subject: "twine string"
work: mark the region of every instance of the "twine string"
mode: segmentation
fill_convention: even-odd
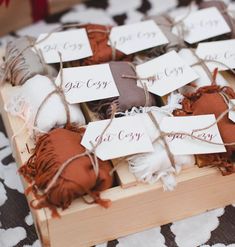
[[[212,84],[215,83],[215,79],[212,74],[207,64],[205,63],[208,62],[212,62],[225,67],[228,70],[234,75],[235,75],[235,70],[225,63],[217,60],[211,59],[203,59],[199,57],[196,53],[194,49],[190,48],[190,50],[195,57],[196,57],[198,61],[193,64],[192,65],[192,66],[201,65],[206,73],[207,73],[208,77],[209,77]]]
[[[55,94],[57,94],[60,98],[63,104],[66,113],[67,123],[66,121],[66,126],[70,126],[71,125],[71,121],[70,110],[64,94],[63,87],[63,69],[62,56],[60,52],[58,52],[60,59],[60,84],[61,85],[57,86],[52,78],[48,77],[52,83],[55,87],[55,89],[46,96],[41,103],[36,113],[34,120],[34,126],[38,126],[37,125],[38,118],[43,107],[48,100]],[[46,66],[45,62],[44,64],[43,62],[44,66]]]
[[[194,49],[190,48],[190,50],[197,59],[197,62],[193,64],[192,65],[192,66],[201,65],[204,70],[208,76],[212,84],[213,82],[213,78],[212,74],[207,65],[205,62],[205,60],[201,59],[196,53]]]
[[[134,64],[129,62],[128,64],[129,64],[135,73],[135,75],[126,75],[124,74],[120,77],[130,79],[139,80],[140,83],[142,88],[143,88],[145,96],[145,107],[149,106],[150,104],[150,97],[147,85],[143,80],[154,80],[156,79],[155,75],[153,76],[146,77],[142,77],[138,76],[135,65]]]
[[[235,74],[235,70],[233,69],[228,65],[220,61],[211,59],[203,59],[205,63],[206,62],[213,62],[221,65],[225,67],[227,68],[225,69],[228,69],[234,76]]]
[[[32,48],[33,48],[33,45],[30,45],[21,50],[21,52],[20,52],[13,58],[9,57],[9,59],[4,62],[2,63],[4,64],[0,64],[2,65],[0,66],[4,68],[4,72],[0,82],[0,84],[1,86],[9,75],[10,77],[10,81],[11,79],[11,71],[10,71],[14,63],[16,63],[17,60],[27,49]],[[10,60],[10,64],[9,62],[8,60]]]
[[[151,111],[150,111],[146,113],[148,114],[148,115],[155,126],[159,132],[159,136],[163,142],[165,149],[167,153],[169,159],[172,166],[173,167],[175,168],[175,161],[174,156],[171,152],[168,144],[165,137],[164,132],[163,133],[158,122]]]
[[[60,167],[56,173],[52,178],[52,179],[44,191],[44,194],[46,194],[56,183],[60,176],[64,170],[69,164],[75,160],[85,156],[88,156],[91,162],[94,169],[94,171],[97,177],[98,177],[99,171],[99,165],[98,160],[96,155],[96,151],[97,147],[102,143],[100,142],[96,142],[96,144],[93,144],[91,141],[90,143],[92,147],[90,151],[89,150],[85,150],[83,153],[74,155],[65,161]],[[110,126],[113,120],[115,115],[116,107],[113,103],[112,106],[112,115],[110,119],[104,129],[101,133],[100,138],[102,139],[107,130]],[[94,156],[94,159],[91,154],[92,152]]]
[[[0,82],[0,84],[1,86],[8,76],[12,66],[17,60],[27,49],[31,48],[35,49],[34,50],[39,56],[39,58],[42,58],[43,56],[41,51],[41,55],[39,55],[36,45],[37,45],[43,42],[49,38],[52,34],[61,30],[65,28],[73,28],[80,27],[83,25],[81,24],[65,24],[51,30],[45,37],[37,41],[35,41],[28,39],[30,44],[19,52],[14,58],[9,57],[2,65],[1,63],[1,67],[3,67],[5,66],[3,75]],[[112,51],[112,60],[115,61],[116,59],[116,47],[115,49],[116,44],[112,44],[112,43],[109,36],[108,37]],[[99,32],[108,34],[111,32],[110,31],[107,26],[107,32],[106,30],[96,29],[87,30],[88,33],[95,32]],[[7,60],[10,60],[10,64],[9,61]],[[10,75],[11,77],[11,72]]]
[[[172,131],[173,132],[167,132],[161,131],[160,135],[153,141],[155,142],[157,141],[164,136],[175,135],[184,135],[203,142],[216,145],[227,146],[231,146],[235,145],[235,142],[225,143],[215,142],[207,140],[197,136],[192,135],[196,132],[204,130],[207,130],[213,126],[220,122],[227,113],[232,110],[235,110],[235,104],[232,104],[232,107],[231,107],[227,109],[219,115],[215,122],[203,128],[197,129],[192,130],[191,134],[183,131],[176,132]]]
[[[220,93],[220,94],[224,101],[228,107],[228,108],[217,117],[216,121],[209,125],[203,128],[193,130],[193,132],[196,132],[208,129],[220,122],[224,117],[225,116],[231,111],[235,111],[235,105],[231,100],[231,106],[229,106],[228,101],[228,96],[223,92]],[[234,144],[231,145],[235,145],[235,141]]]
[[[183,135],[193,138],[191,139],[195,139],[206,143],[220,146],[231,146],[235,145],[235,142],[225,143],[215,142],[204,139],[197,136],[194,136],[193,133],[195,132],[193,129],[191,134],[187,132],[179,131],[181,132],[173,132],[175,131],[170,132],[166,132],[162,131],[160,136],[159,136],[153,141],[155,142],[157,141],[164,136],[175,135],[182,135],[183,137]],[[207,129],[208,129],[208,127],[204,128]],[[200,131],[198,130],[196,129],[196,131]]]
[[[191,2],[186,13],[183,17],[178,20],[173,20],[170,16],[166,14],[164,15],[170,23],[171,24],[162,23],[158,23],[156,24],[160,25],[172,28],[171,29],[171,30],[175,27],[177,31],[177,34],[179,46],[181,48],[187,47],[186,46],[184,42],[185,30],[185,26],[184,22],[192,12],[192,10],[193,2]]]

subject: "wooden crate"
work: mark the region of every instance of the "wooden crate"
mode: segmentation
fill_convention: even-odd
[[[96,204],[88,205],[79,199],[74,201],[68,209],[64,211],[58,210],[61,215],[61,219],[57,219],[51,218],[49,209],[31,210],[33,215],[36,227],[43,246],[60,247],[77,247],[90,246],[143,230],[149,228],[165,224],[204,212],[211,209],[222,207],[235,202],[235,196],[234,192],[235,182],[235,174],[228,176],[222,176],[217,169],[209,168],[200,168],[195,167],[185,170],[177,177],[178,185],[176,189],[172,192],[164,192],[161,183],[157,183],[153,185],[149,185],[137,183],[134,177],[128,171],[127,164],[124,164],[117,169],[120,185],[103,192],[101,196],[112,200],[112,205],[109,209],[105,209]],[[5,85],[0,92],[0,104],[3,118],[9,139],[23,126],[21,120],[6,113],[3,109],[4,102],[10,97],[9,85]],[[30,149],[32,145],[29,140],[26,132],[22,132],[16,137],[12,147],[15,155],[16,161],[20,167],[28,158],[29,154],[25,144],[27,143]],[[33,198],[27,197],[29,201]]]

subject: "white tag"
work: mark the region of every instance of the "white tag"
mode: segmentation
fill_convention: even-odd
[[[195,81],[193,82],[196,84],[197,88],[200,87],[208,85],[211,85],[211,79],[201,64],[194,65],[198,62],[198,61],[197,57],[193,54],[191,50],[189,49],[183,48],[185,49],[181,49],[178,53],[179,56],[186,61],[190,65],[199,76],[199,78]],[[225,79],[219,72],[216,77],[216,82],[218,85],[225,86],[229,86],[228,82]]]
[[[174,50],[165,54],[138,66],[136,68],[137,73],[140,78],[144,78],[152,76],[155,76],[155,80],[143,80],[137,82],[137,85],[141,87],[141,82],[146,84],[148,91],[160,96],[163,96],[191,82],[198,78],[198,76],[192,68],[188,65],[182,59]]]
[[[196,52],[199,57],[203,59],[215,60],[223,63],[231,68],[235,68],[235,39],[231,39],[233,40],[228,40],[211,42],[199,43]],[[215,62],[206,62],[206,63],[211,71],[212,71],[216,68],[221,71],[224,70],[228,70],[228,68],[219,63]]]
[[[58,32],[52,33],[48,38],[47,36],[49,34],[42,34],[38,37],[37,41],[36,48],[41,50],[45,59],[46,63],[56,63],[60,62],[58,52],[61,52],[62,56],[62,60],[63,62],[76,60],[92,56],[92,52],[85,28],[78,29],[69,31]],[[38,43],[41,39],[43,42]],[[44,41],[43,39],[46,37],[47,37]]]
[[[142,125],[140,117],[136,116],[130,116],[126,117],[117,118],[113,119],[111,124],[101,139],[101,134],[108,124],[110,120],[103,120],[89,123],[86,130],[82,140],[81,144],[89,150],[91,150],[91,141],[94,145],[98,142],[100,142],[96,150],[96,154],[101,160],[105,160],[112,159],[138,153],[150,152],[153,151],[153,147],[150,138],[147,133],[144,126]]]
[[[167,39],[161,30],[156,24],[153,20],[149,20],[145,21],[132,24],[120,26],[113,27],[111,30],[110,37],[111,44],[118,50],[128,55],[133,53],[153,47],[159,46],[168,43]]]
[[[213,7],[209,7],[211,8],[207,8],[193,12],[193,13],[189,14],[189,16],[183,20],[183,27],[185,32],[184,36],[184,40],[189,43],[191,44],[204,40],[221,35],[227,33],[229,33],[231,30],[221,14],[220,13],[217,8]],[[178,30],[176,26],[173,29],[173,33],[178,34]],[[178,19],[182,18],[182,16]]]
[[[207,129],[199,131],[195,131],[193,130],[204,128],[210,125],[216,121],[215,116],[212,114],[208,115],[191,116],[175,117],[165,117],[162,121],[160,125],[162,131],[167,132],[185,132],[193,136],[201,138],[207,141],[209,141],[223,144],[217,125],[213,125],[213,126]],[[201,141],[202,140],[197,140],[193,137],[182,134],[169,134],[166,138],[171,152],[176,155],[199,154],[213,153],[217,153],[226,152],[224,145],[217,145]]]
[[[100,65],[83,66],[79,67],[67,68],[63,69],[63,90],[65,94],[66,100],[71,104],[79,103],[108,98],[119,96],[119,93],[112,75],[109,64],[98,64]],[[56,84],[59,85],[60,83],[60,72],[56,80]]]
[[[229,119],[233,121],[235,124],[235,110],[230,110],[229,113],[228,118],[229,116]],[[233,108],[235,105],[235,99],[231,99],[229,103],[229,108],[232,109],[232,108],[235,109],[235,108]]]

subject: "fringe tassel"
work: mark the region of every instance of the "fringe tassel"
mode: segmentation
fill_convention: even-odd
[[[19,170],[20,174],[31,184],[26,190],[26,193],[33,193],[35,200],[31,201],[31,206],[36,209],[47,207],[51,210],[53,216],[58,217],[59,215],[56,209],[57,206],[63,209],[67,209],[74,199],[82,196],[87,193],[93,198],[95,203],[97,203],[106,208],[110,206],[111,201],[100,198],[99,191],[95,191],[96,187],[99,188],[96,184],[96,176],[87,175],[87,179],[94,179],[94,182],[88,182],[88,184],[93,184],[93,188],[84,188],[76,179],[76,181],[65,178],[67,177],[60,176],[57,180],[54,186],[52,186],[45,194],[45,190],[50,182],[57,172],[62,164],[58,159],[57,151],[53,145],[57,136],[60,132],[72,134],[71,133],[77,133],[77,145],[80,145],[79,141],[85,129],[78,129],[74,131],[62,129],[56,129],[46,134],[39,137],[33,154],[26,163]],[[103,177],[98,177],[98,182],[100,179],[103,184],[102,189],[108,189],[112,184],[112,177],[109,178],[108,184]],[[91,160],[86,156],[79,158],[82,162],[77,164],[86,166],[89,164],[83,159]],[[102,169],[102,165],[106,167],[111,164],[107,161],[104,165],[102,162],[100,167],[101,171],[101,176],[103,176]],[[104,168],[105,174],[109,174],[111,167],[106,171]],[[64,136],[64,138],[70,137],[72,135]],[[66,150],[65,152],[62,157],[66,156]],[[81,180],[85,180],[84,176]],[[90,192],[90,189],[95,190]],[[53,136],[53,142],[51,134]],[[71,146],[73,143],[71,140]]]
[[[140,154],[132,156],[128,158],[129,168],[130,172],[134,174],[138,180],[147,183],[153,184],[160,180],[162,182],[164,190],[172,191],[176,187],[177,183],[175,179],[175,174],[179,173],[183,167],[189,166],[190,167],[195,165],[195,161],[194,156],[190,155],[180,155],[174,156],[176,163],[176,170],[172,167],[169,159],[167,153],[164,148],[161,141],[157,141],[159,142],[154,144],[154,150],[152,153]]]

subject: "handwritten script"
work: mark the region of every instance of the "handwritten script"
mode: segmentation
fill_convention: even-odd
[[[85,28],[81,28],[79,29],[71,30],[58,32],[54,32],[50,34],[47,33],[39,35],[39,36],[36,42],[36,48],[41,50],[46,63],[56,63],[60,62],[60,58],[57,51],[60,51],[62,55],[62,60],[63,62],[76,60],[88,57],[93,54],[91,49],[89,40]]]
[[[110,69],[109,64],[97,64],[99,65],[82,66],[78,67],[66,68],[63,69],[63,88],[67,101],[72,104],[91,101],[96,100],[110,98],[120,96]],[[60,83],[60,73],[56,80],[56,84]]]
[[[222,138],[221,138],[217,124],[215,124],[216,119],[212,113],[208,115],[187,116],[175,117],[165,117],[160,124],[162,131],[169,133],[166,137],[169,147],[172,153],[177,155],[196,154],[216,153],[225,152],[226,150],[223,144]]]
[[[103,136],[98,135],[95,139],[95,142],[98,142],[99,144],[103,142],[111,142],[115,140],[115,139],[119,141],[132,142],[138,142],[143,137],[144,133],[137,132],[133,132],[127,131],[123,129],[115,133],[105,133],[105,135]]]
[[[209,54],[205,55],[204,59],[219,60],[223,59],[228,60],[232,59],[235,60],[235,52],[227,50],[228,51],[226,51],[223,53],[217,53]]]
[[[83,87],[87,87],[88,89],[90,88],[94,88],[98,90],[99,89],[106,89],[108,85],[109,85],[113,82],[109,81],[101,81],[99,80],[97,81],[93,79],[89,79],[85,81],[81,81],[67,82],[64,86],[64,91],[67,92],[68,92],[73,89],[79,89]]]
[[[72,51],[81,50],[83,46],[83,44],[79,43],[74,43],[67,41],[68,42],[58,43],[47,44],[42,47],[42,52],[47,53],[47,52],[56,51],[62,51],[60,50],[68,51]]]
[[[213,142],[213,138],[214,140],[217,135],[218,134],[216,134],[205,132],[196,132],[192,131],[190,134],[190,136],[188,135],[177,133],[175,133],[173,132],[168,135],[167,136],[169,141],[171,142],[177,139],[179,139],[183,140],[187,138],[190,138],[195,140],[194,136],[195,137],[196,137],[206,141]]]
[[[150,138],[141,120],[140,116],[130,116],[126,117],[114,118],[111,123],[110,123],[110,119],[93,122],[90,122],[87,127],[81,143],[85,147],[88,149],[91,149],[91,142],[95,144],[99,144],[96,150],[96,155],[103,160],[116,158],[138,153],[150,152],[153,151],[153,146]],[[102,134],[104,130],[108,123],[110,124],[107,130]]]
[[[219,21],[221,20],[215,19],[211,19],[207,20],[200,20],[197,22],[190,23],[186,24],[186,29],[190,30],[194,29],[203,28],[217,28],[219,24]]]
[[[115,46],[116,49],[128,55],[133,53],[153,47],[162,45],[168,43],[168,41],[161,29],[159,28],[153,20],[147,20],[136,23],[125,25],[113,27],[110,34],[110,43]]]
[[[124,43],[132,41],[136,39],[152,39],[156,37],[158,33],[156,32],[136,32],[138,33],[130,34],[125,36],[121,36],[115,41],[116,45],[123,45]]]
[[[176,67],[168,67],[163,69],[162,71],[156,72],[154,79],[147,79],[147,85],[149,86],[153,86],[157,81],[164,80],[169,78],[182,76],[184,73],[184,66],[180,66]]]
[[[213,7],[209,7],[211,8],[207,8],[196,11],[194,11],[188,15],[186,19],[185,18],[183,22],[185,31],[184,38],[185,41],[191,44],[214,37],[227,33],[231,31],[230,28],[217,8]],[[173,27],[173,32],[179,35],[178,31],[176,27]]]

